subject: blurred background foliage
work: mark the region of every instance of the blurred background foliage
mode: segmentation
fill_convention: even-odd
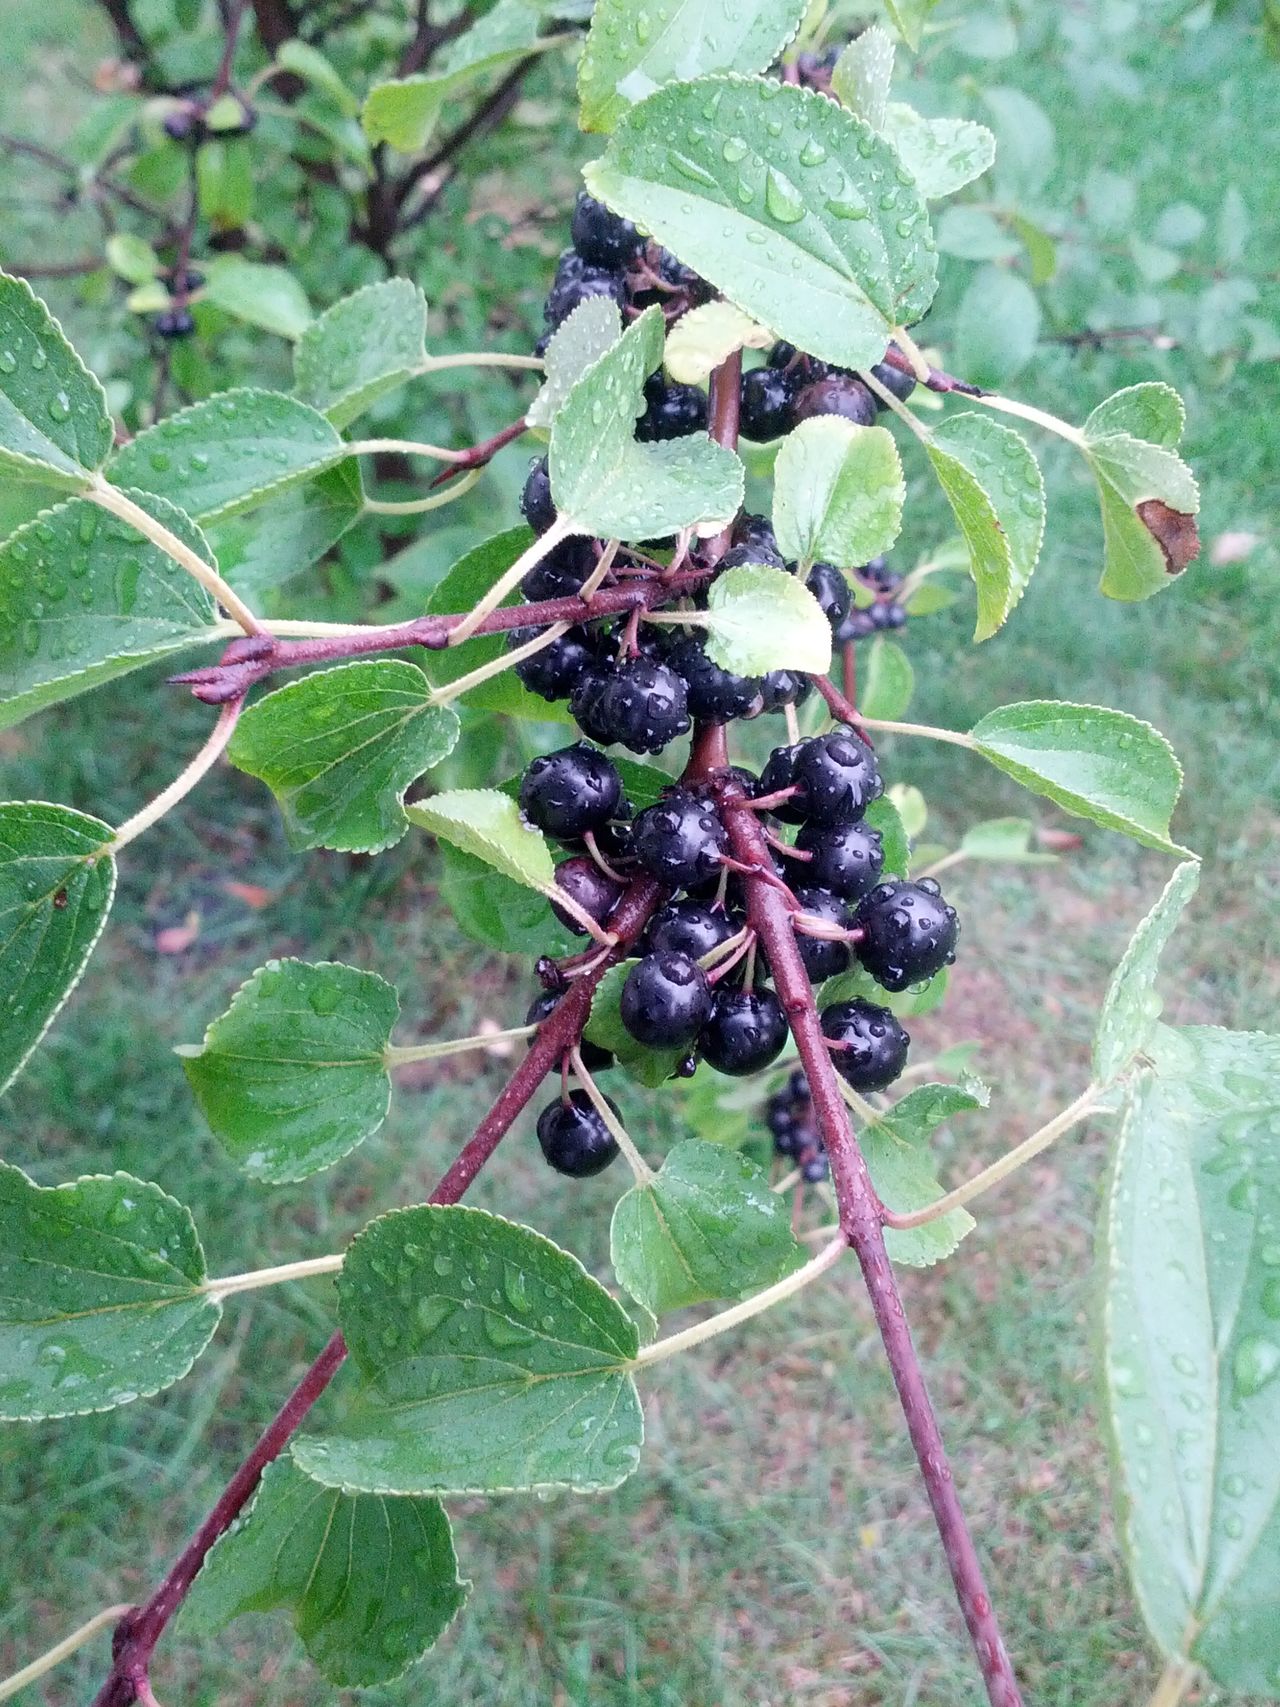
[[[1203,486],[1205,555],[1158,601],[1117,607],[1096,596],[1100,531],[1088,480],[1059,445],[1044,445],[1051,503],[1045,555],[1029,594],[998,638],[971,649],[969,594],[906,629],[920,720],[960,726],[1007,699],[1057,696],[1118,706],[1163,727],[1188,768],[1176,833],[1208,861],[1200,897],[1167,958],[1166,1007],[1176,1022],[1273,1025],[1277,994],[1277,533],[1280,449],[1280,169],[1275,17],[1257,0],[1025,0],[1017,6],[941,0],[917,59],[899,51],[899,78],[922,111],[979,117],[999,134],[999,164],[938,218],[943,288],[918,336],[952,368],[1078,420],[1101,395],[1143,377],[1168,378],[1190,407],[1186,452]],[[196,336],[169,346],[153,330],[167,294],[154,282],[191,207],[191,153],[162,132],[163,90],[210,83],[223,45],[218,6],[199,0],[135,0],[128,12],[148,50],[129,61],[107,12],[83,0],[8,0],[0,75],[0,260],[49,298],[129,428],[230,383],[289,384],[287,327],[387,269],[417,279],[432,305],[432,350],[529,349],[589,141],[573,128],[572,43],[464,89],[442,122],[462,143],[408,192],[406,228],[371,245],[366,228],[379,177],[414,165],[371,155],[351,114],[369,83],[401,65],[422,20],[404,0],[295,5],[300,38],[327,57],[333,81],[260,82],[254,132],[203,144],[190,263],[210,277],[227,255],[273,272],[194,306]],[[568,1703],[961,1707],[979,1696],[867,1309],[848,1280],[665,1370],[649,1401],[643,1471],[610,1499],[458,1503],[458,1551],[477,1588],[471,1614],[379,1704],[458,1700],[507,1707]],[[407,1040],[515,1023],[530,997],[531,969],[468,944],[439,902],[437,861],[416,837],[376,860],[288,853],[270,802],[247,776],[221,773],[125,861],[121,908],[74,1001],[0,1110],[0,1150],[44,1182],[119,1165],[180,1191],[206,1236],[213,1273],[335,1248],[378,1208],[422,1197],[497,1085],[501,1063],[438,1062],[402,1084],[385,1131],[330,1176],[271,1192],[242,1182],[200,1124],[170,1049],[197,1037],[248,973],[273,953],[349,959],[400,984]],[[1043,1707],[1114,1707],[1146,1698],[1154,1667],[1117,1555],[1093,1396],[1091,1236],[1108,1143],[1096,1129],[1052,1152],[990,1200],[959,1260],[904,1282],[943,1418],[1031,1698]],[[0,1669],[8,1671],[102,1604],[144,1591],[328,1328],[323,1281],[246,1298],[197,1379],[121,1413],[11,1431],[0,1441]],[[1094,1007],[1125,936],[1165,877],[1160,858],[1065,820],[1037,801],[1037,826],[1062,855],[1056,867],[958,867],[950,876],[966,935],[946,1006],[914,1026],[920,1056],[969,1040],[996,1092],[989,1117],[959,1125],[940,1147],[948,1184],[1028,1131],[1083,1084]],[[182,764],[208,719],[152,671],[0,734],[4,795],[56,799],[118,822]],[[520,447],[503,454],[468,498],[426,522],[365,518],[324,560],[271,590],[271,609],[328,618],[412,615],[466,546],[512,521],[527,462]],[[217,1644],[166,1640],[155,1680],[162,1701],[275,1707],[333,1699],[277,1625],[248,1621]],[[550,1180],[523,1125],[476,1196],[565,1240],[604,1273],[611,1187]],[[422,379],[372,417],[370,430],[463,445],[481,440],[520,414],[529,382],[475,372]],[[950,846],[973,820],[1028,808],[1025,796],[950,750],[896,745],[886,767],[930,802],[927,840]],[[546,732],[476,716],[443,786],[509,774]],[[905,569],[946,538],[942,502],[917,466],[897,562]],[[700,1107],[626,1088],[628,1122],[658,1152]],[[83,1703],[101,1667],[92,1648],[40,1686],[48,1703]],[[817,38],[840,42],[870,9],[834,5]],[[271,62],[249,28],[235,66],[240,88]],[[407,468],[383,464],[379,495],[414,495]],[[0,488],[0,529],[25,519],[27,498]],[[501,124],[469,123],[496,97]]]

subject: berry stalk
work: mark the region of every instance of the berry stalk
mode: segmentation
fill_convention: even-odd
[[[776,888],[754,876],[746,879],[749,920],[763,944],[808,1079],[814,1110],[830,1163],[839,1206],[840,1226],[858,1258],[964,1617],[992,1707],[1022,1707],[1022,1699],[985,1584],[979,1559],[967,1526],[884,1241],[882,1207],[853,1132],[821,1028],[810,984],[801,960],[785,899]],[[745,803],[726,792],[721,806],[734,854],[745,864],[767,868],[771,856],[759,818]]]

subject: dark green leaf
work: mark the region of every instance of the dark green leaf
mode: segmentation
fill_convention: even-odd
[[[346,458],[305,484],[286,489],[246,515],[229,516],[209,527],[208,534],[222,577],[252,605],[320,560],[359,518],[365,506],[359,464],[356,458]]]
[[[339,1280],[340,1318],[349,1349],[367,1384],[335,1433],[296,1440],[293,1454],[307,1474],[329,1486],[398,1494],[496,1492],[555,1487],[586,1491],[615,1487],[637,1467],[642,1437],[641,1407],[627,1366],[639,1347],[636,1327],[624,1311],[573,1257],[536,1233],[483,1211],[457,1206],[412,1208],[384,1216],[367,1226],[351,1246]]]
[[[25,281],[0,273],[0,467],[11,481],[27,481],[68,490],[82,490],[108,457],[113,441],[113,429],[103,389],[68,342],[58,324]]]
[[[189,1211],[155,1185],[123,1173],[87,1177],[57,1188],[40,1188],[18,1169],[0,1162],[0,1417],[29,1420],[106,1410],[155,1393],[181,1379],[206,1346],[220,1319],[220,1305],[200,1288],[205,1279],[204,1257]]]
[[[320,412],[341,430],[378,400],[422,371],[426,358],[427,303],[420,288],[407,279],[397,278],[368,285],[333,305],[303,332],[295,352],[294,365],[297,395]]]
[[[543,955],[562,956],[580,945],[578,939],[555,918],[542,894],[494,870],[490,864],[445,842],[440,849],[442,855],[441,896],[465,934],[486,947],[536,960]]]
[[[955,370],[972,383],[997,388],[1020,372],[1034,353],[1040,330],[1040,305],[1028,282],[1006,268],[988,265],[976,271],[956,312],[952,359]]]
[[[395,989],[376,975],[339,964],[272,960],[256,972],[238,991],[228,1010],[208,1027],[202,1045],[181,1050],[188,1081],[209,1125],[236,1163],[252,1177],[271,1183],[293,1182],[332,1165],[379,1129],[388,1111],[391,1087],[384,1056],[400,1009]]]
[[[865,716],[898,720],[908,708],[914,691],[914,672],[907,655],[900,646],[881,635],[875,638],[867,654],[859,689],[859,707]]]
[[[617,305],[610,296],[590,296],[580,303],[553,333],[546,350],[544,383],[524,417],[531,428],[549,428],[577,379],[599,358],[618,342],[622,329],[621,316]]]

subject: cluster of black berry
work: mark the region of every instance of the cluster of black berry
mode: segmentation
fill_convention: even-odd
[[[532,761],[522,780],[519,804],[528,821],[571,852],[556,868],[556,884],[605,929],[630,877],[643,872],[663,885],[668,897],[650,921],[620,995],[621,1022],[637,1043],[679,1053],[678,1073],[693,1073],[700,1059],[727,1075],[753,1074],[774,1062],[787,1041],[788,1022],[743,909],[742,876],[729,858],[729,838],[717,803],[724,779],[705,788],[675,784],[654,804],[632,815],[617,768],[596,748],[582,742]],[[865,823],[865,810],[883,789],[874,753],[851,729],[841,728],[774,750],[760,778],[736,766],[727,781],[759,802],[766,826],[774,819],[800,826],[793,847],[773,832],[774,869],[761,877],[786,891],[802,963],[815,986],[849,968],[852,954],[879,984],[894,992],[927,978],[954,958],[958,920],[931,879],[882,881],[881,835]],[[838,1071],[859,1091],[882,1090],[902,1073],[910,1040],[890,1010],[861,998],[826,1006],[820,1020]],[[568,1174],[594,1173],[617,1154],[606,1125],[587,1098],[559,1097],[543,1114],[538,1131],[549,1162]],[[553,993],[534,1004],[529,1020],[543,1019],[556,998]],[[572,915],[561,912],[570,929],[585,929]],[[801,869],[793,884],[790,861]]]
[[[796,1165],[806,1183],[818,1183],[828,1178],[829,1166],[822,1138],[815,1121],[808,1081],[802,1069],[794,1069],[784,1086],[770,1096],[766,1105],[766,1125],[773,1138],[775,1154]]]
[[[901,574],[889,568],[885,559],[880,556],[854,572],[856,577],[871,594],[871,602],[864,606],[854,606],[840,625],[833,630],[833,638],[836,644],[867,637],[875,632],[901,628],[907,623],[907,611],[895,595],[904,578]]]
[[[777,342],[770,351],[765,364],[746,373],[742,378],[739,427],[743,436],[756,441],[769,441],[783,436],[802,421],[820,415],[835,415],[864,426],[873,424],[881,409],[887,407],[856,374],[803,353],[787,342]],[[887,360],[872,367],[872,375],[899,400],[906,400],[917,383],[911,375]]]

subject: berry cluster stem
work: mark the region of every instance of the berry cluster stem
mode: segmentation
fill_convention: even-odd
[[[1022,1700],[965,1519],[884,1242],[883,1211],[849,1121],[784,900],[777,890],[755,877],[747,877],[748,917],[769,957],[775,983],[800,1054],[835,1183],[842,1231],[858,1258],[966,1624],[992,1707],[1022,1707]],[[726,791],[721,808],[734,852],[743,863],[768,865],[768,846],[758,816]]]

